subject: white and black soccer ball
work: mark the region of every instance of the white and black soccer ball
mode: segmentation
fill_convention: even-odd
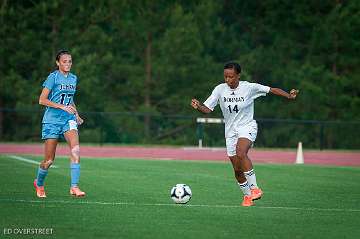
[[[171,198],[175,203],[180,204],[185,204],[190,200],[192,196],[192,192],[189,186],[185,184],[177,184],[171,189],[170,194]]]

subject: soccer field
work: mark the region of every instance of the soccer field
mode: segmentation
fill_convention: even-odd
[[[242,199],[240,190],[235,182],[230,163],[218,162],[162,160],[116,159],[82,158],[81,187],[88,195],[84,198],[73,198],[68,194],[70,177],[69,163],[67,158],[57,158],[55,162],[56,168],[50,169],[46,182],[47,199],[43,200],[36,198],[32,183],[35,176],[37,165],[17,160],[8,156],[0,155],[1,188],[0,199],[0,213],[1,237],[6,238],[20,237],[33,239],[34,235],[22,235],[6,234],[9,230],[39,228],[52,229],[52,234],[46,237],[67,238],[288,238],[360,238],[360,168],[298,165],[256,164],[255,168],[258,181],[264,192],[263,199],[256,201],[256,206],[245,208],[240,206]],[[169,190],[177,183],[185,183],[191,186],[193,197],[187,205],[174,205],[169,196]],[[21,156],[28,159],[40,161],[40,157],[30,156]]]

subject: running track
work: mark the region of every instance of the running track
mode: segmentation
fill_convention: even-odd
[[[127,146],[81,146],[81,155],[84,157],[119,158],[163,159],[164,160],[170,160],[174,159],[179,160],[198,160],[221,161],[228,161],[225,149],[218,148],[216,149],[207,148],[201,149],[196,148],[166,147],[149,147]],[[360,166],[360,151],[352,152],[330,151],[310,151],[304,150],[304,158],[305,164],[331,165],[344,166]],[[296,157],[296,149],[289,151],[263,150],[254,148],[250,150],[249,155],[253,162],[258,163],[267,163],[294,164]],[[43,144],[9,144],[0,144],[0,154],[18,154],[43,155]],[[67,156],[69,151],[66,145],[62,144],[59,144],[57,150],[57,155]]]

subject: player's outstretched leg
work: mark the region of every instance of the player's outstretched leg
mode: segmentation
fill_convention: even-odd
[[[81,190],[80,189],[78,185],[79,185],[80,173],[80,151],[78,134],[77,130],[73,129],[68,131],[64,133],[65,138],[70,148],[70,158],[71,162],[70,166],[71,172],[71,180],[70,195],[72,195],[76,197],[83,197],[87,194]]]
[[[81,197],[85,196],[85,192],[81,191],[79,187],[78,186],[80,174],[80,164],[78,163],[71,163],[71,181],[70,194],[76,197]]]
[[[255,174],[252,163],[247,154],[248,154],[248,150],[250,149],[252,143],[249,139],[245,138],[240,138],[238,139],[237,148],[237,156],[240,158],[241,168],[243,170],[245,178],[249,184],[251,191],[252,200],[257,200],[261,198],[263,194],[262,190],[258,187]]]
[[[52,164],[54,160],[57,143],[57,139],[46,139],[45,142],[45,156],[38,169],[37,176],[33,184],[36,191],[36,193],[37,197],[41,198],[45,198],[46,197],[45,188],[44,190],[45,179],[48,173],[48,169]]]
[[[243,195],[243,199],[242,206],[246,206],[246,207],[254,205],[251,194],[251,190],[249,186],[249,184],[240,168],[240,160],[236,155],[234,156],[229,156],[230,160],[231,160],[234,171],[235,177],[242,192],[244,196]]]

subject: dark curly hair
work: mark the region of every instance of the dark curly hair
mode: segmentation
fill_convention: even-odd
[[[227,62],[226,64],[225,62],[224,69],[234,69],[237,74],[240,74],[241,72],[241,68],[240,64],[239,64],[235,62]]]

